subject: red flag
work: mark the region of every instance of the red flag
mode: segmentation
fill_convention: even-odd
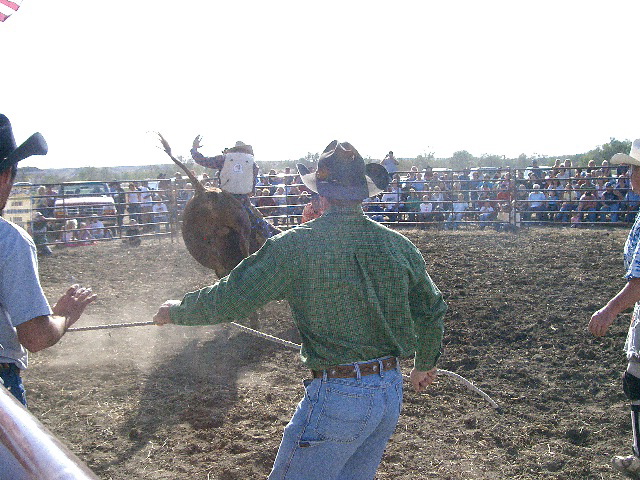
[[[0,0],[0,22],[4,21],[19,8],[19,4],[9,0]]]

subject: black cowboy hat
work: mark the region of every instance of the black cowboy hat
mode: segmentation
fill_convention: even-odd
[[[11,125],[9,119],[4,115],[0,113],[0,172],[5,170],[22,160],[33,155],[45,155],[48,150],[47,144],[43,136],[39,133],[35,133],[29,137],[26,141],[19,146],[17,146],[14,138]]]
[[[311,172],[304,164],[298,164],[298,170],[302,181],[308,188],[322,196],[342,200],[363,200],[382,192],[389,185],[389,176],[386,169],[382,165],[375,163],[365,164],[363,159],[356,149],[347,142],[340,143],[335,139],[325,149],[319,158],[316,172]]]

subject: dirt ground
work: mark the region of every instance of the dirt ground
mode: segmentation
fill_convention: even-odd
[[[628,230],[535,228],[515,234],[469,229],[456,232],[405,230],[424,254],[430,274],[445,295],[450,308],[446,317],[445,352],[438,367],[459,373],[479,386],[504,409],[499,415],[482,398],[444,376],[426,393],[417,394],[407,387],[402,417],[381,463],[376,479],[598,479],[619,478],[609,465],[611,455],[631,452],[629,411],[618,380],[625,364],[622,348],[630,315],[624,313],[605,338],[592,338],[585,329],[590,315],[623,286],[622,246]],[[302,394],[301,381],[308,375],[300,365],[296,351],[246,334],[230,324],[205,327],[150,326],[70,333],[56,346],[33,356],[25,379],[31,411],[103,479],[265,479],[275,456],[281,434]],[[56,250],[54,256],[41,259],[40,270],[45,293],[52,302],[75,280],[97,291],[100,297],[76,326],[150,320],[162,301],[215,282],[215,275],[193,262],[180,240],[147,240],[138,248],[125,247],[118,242]],[[287,303],[271,303],[261,315],[261,330],[298,343]]]

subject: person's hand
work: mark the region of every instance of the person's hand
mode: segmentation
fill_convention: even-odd
[[[192,146],[192,148],[197,150],[197,149],[202,147],[201,143],[200,143],[202,139],[201,135],[197,135],[194,140]]]
[[[182,302],[175,300],[168,300],[159,307],[158,312],[154,315],[153,320],[157,326],[161,326],[166,324],[171,323],[171,320],[169,312],[171,305],[178,305]]]
[[[427,388],[435,379],[437,375],[437,369],[438,368],[434,367],[427,371],[423,371],[413,368],[410,373],[410,381],[414,387],[415,391],[421,391]]]
[[[605,335],[610,325],[612,324],[616,317],[616,315],[610,313],[608,309],[605,307],[593,313],[588,326],[589,331],[595,336],[601,336]]]
[[[76,284],[71,286],[60,298],[52,308],[54,315],[64,317],[67,319],[66,328],[72,325],[80,318],[86,307],[96,299],[97,295],[92,292],[91,288],[83,288]]]

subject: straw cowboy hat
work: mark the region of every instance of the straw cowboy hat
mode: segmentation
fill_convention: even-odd
[[[363,158],[353,146],[347,142],[340,143],[335,139],[325,149],[319,158],[316,172],[311,172],[303,163],[297,166],[302,181],[308,188],[322,196],[342,200],[350,200],[357,201],[366,199],[383,191],[389,185],[389,176],[384,166],[376,163],[365,164]]]
[[[610,161],[611,164],[624,164],[640,166],[640,139],[635,139],[632,144],[629,155],[622,153],[617,153],[613,155]]]
[[[19,146],[17,146],[14,138],[11,125],[9,119],[4,115],[0,114],[0,171],[3,171],[24,159],[32,155],[45,155],[47,152],[47,146],[46,142],[40,133],[35,133],[29,137],[26,141]]]

